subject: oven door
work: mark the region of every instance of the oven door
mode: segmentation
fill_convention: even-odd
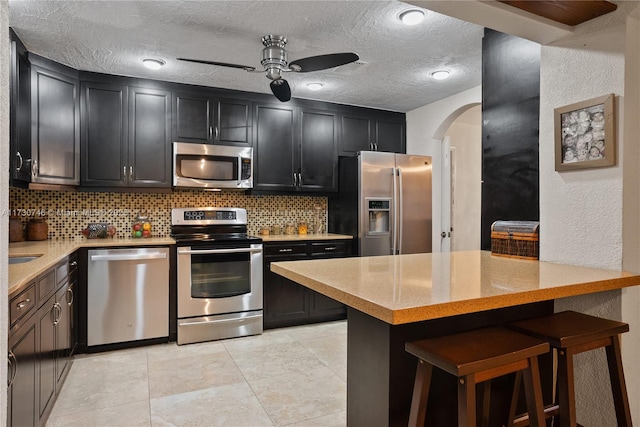
[[[208,247],[204,246],[178,247],[177,279],[178,291],[178,317],[182,318],[240,312],[263,309],[262,278],[262,244],[246,244],[244,248],[237,244],[232,247]]]

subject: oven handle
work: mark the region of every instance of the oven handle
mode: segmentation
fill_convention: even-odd
[[[178,326],[190,326],[197,325],[205,323],[218,323],[235,322],[253,319],[261,318],[264,316],[260,315],[251,315],[253,316],[249,316],[229,319],[223,319],[210,321],[200,322],[191,322],[179,323]]]
[[[178,249],[178,254],[216,254],[239,253],[243,253],[262,252],[262,248],[239,248],[235,249],[222,249],[200,250]]]

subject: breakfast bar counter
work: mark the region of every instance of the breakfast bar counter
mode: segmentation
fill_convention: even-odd
[[[480,327],[540,316],[552,313],[554,299],[612,290],[640,284],[639,274],[493,256],[484,250],[460,252],[282,262],[272,263],[272,271],[347,305],[348,311],[347,414],[348,425],[386,426],[407,425],[416,359],[404,351],[405,342],[459,332]],[[437,409],[428,414],[427,425],[451,425],[455,416],[456,384],[434,371],[434,383],[440,384],[439,393],[430,394],[429,406]]]

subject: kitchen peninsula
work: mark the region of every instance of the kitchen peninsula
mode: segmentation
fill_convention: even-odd
[[[407,425],[416,362],[415,358],[404,351],[404,342],[444,335],[485,326],[552,313],[555,299],[640,285],[640,276],[631,273],[491,256],[486,250],[461,252],[370,257],[272,263],[272,271],[347,305],[348,309],[347,425],[392,426]],[[435,403],[455,403],[455,384],[451,387],[444,387]],[[444,410],[437,419],[447,416]]]

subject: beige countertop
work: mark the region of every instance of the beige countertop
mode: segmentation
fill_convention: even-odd
[[[25,263],[9,265],[9,277],[8,290],[10,295],[42,273],[55,265],[61,260],[81,247],[103,247],[128,246],[172,245],[176,242],[171,238],[143,238],[139,239],[125,238],[109,238],[105,239],[50,240],[38,241],[29,241],[9,243],[8,257],[19,256],[41,255],[37,259]]]
[[[488,251],[467,251],[462,252],[423,254],[277,262],[271,264],[272,271],[367,314],[393,325],[446,317],[578,295],[611,290],[640,284],[640,275],[623,272],[493,256]]]
[[[283,234],[277,235],[256,235],[259,237],[265,242],[295,241],[327,240],[351,240],[354,238],[349,235],[327,233],[325,234],[312,234],[300,235],[296,234],[288,235]]]

